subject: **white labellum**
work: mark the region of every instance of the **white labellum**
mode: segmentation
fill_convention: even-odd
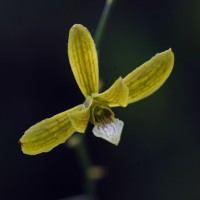
[[[123,121],[120,120],[115,118],[110,119],[112,120],[107,120],[102,123],[98,123],[97,126],[96,124],[92,131],[96,137],[99,137],[104,139],[113,144],[118,145],[119,142],[121,137],[122,130],[124,125]]]

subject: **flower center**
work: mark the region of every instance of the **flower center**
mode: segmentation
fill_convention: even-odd
[[[91,106],[91,121],[94,125],[93,132],[95,136],[102,138],[116,145],[118,145],[118,144],[120,140],[122,130],[124,125],[122,121],[114,117],[114,114],[108,105],[98,101],[94,100],[93,104]]]
[[[96,123],[109,123],[111,122],[111,118],[112,114],[109,110],[105,108],[101,108],[100,106],[96,106],[94,109],[94,113],[93,111],[94,118]]]

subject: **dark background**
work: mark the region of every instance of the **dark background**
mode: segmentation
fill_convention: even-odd
[[[97,192],[99,199],[151,200],[193,200],[200,199],[200,169],[199,94],[200,50],[200,1],[174,0],[165,1],[151,0],[118,0],[114,8],[104,37],[99,55],[100,74],[106,89],[117,77],[125,75],[157,53],[172,47],[175,55],[175,67],[170,77],[160,90],[148,98],[131,105],[127,109],[118,108],[114,109],[118,117],[125,123],[119,148],[93,136],[90,125],[85,136],[88,146],[89,153],[94,164],[105,166],[108,175],[97,183]],[[84,100],[72,75],[67,56],[67,48],[68,32],[73,23],[80,23],[86,26],[94,35],[105,1],[93,0],[33,0],[0,0],[0,112],[0,200],[18,199],[22,200],[49,199],[56,200],[84,193],[84,189],[81,169],[74,150],[61,145],[48,153],[35,156],[27,156],[21,152],[18,140],[26,129],[37,122],[83,102]]]

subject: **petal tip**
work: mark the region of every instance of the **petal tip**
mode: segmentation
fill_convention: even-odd
[[[163,54],[167,55],[171,57],[174,57],[174,52],[173,54],[172,48],[169,48],[169,49],[158,54]]]
[[[74,24],[70,29],[70,36],[76,37],[77,36],[78,37],[79,36],[78,33],[81,32],[88,32],[88,29],[81,24]]]
[[[21,142],[21,137],[18,141],[18,144],[23,145],[22,140]]]

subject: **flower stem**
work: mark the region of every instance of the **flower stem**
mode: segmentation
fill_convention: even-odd
[[[86,143],[82,135],[78,136],[81,137],[80,140],[80,142],[75,149],[76,152],[79,159],[80,164],[82,168],[83,174],[84,174],[85,184],[84,183],[86,193],[88,196],[88,200],[95,200],[95,180],[94,180],[90,177],[90,173],[89,173],[92,166],[90,158],[88,152]]]
[[[79,162],[83,175],[85,195],[87,196],[87,200],[95,200],[95,180],[91,175],[91,173],[90,173],[93,167],[91,161],[89,154],[88,155],[87,145],[83,134],[77,134],[79,133],[75,134],[66,142],[67,147],[70,148],[74,149],[75,152]]]
[[[100,19],[94,36],[94,40],[96,45],[96,48],[99,50],[105,30],[107,24],[111,13],[112,8],[114,4],[115,0],[106,0],[106,2]]]

